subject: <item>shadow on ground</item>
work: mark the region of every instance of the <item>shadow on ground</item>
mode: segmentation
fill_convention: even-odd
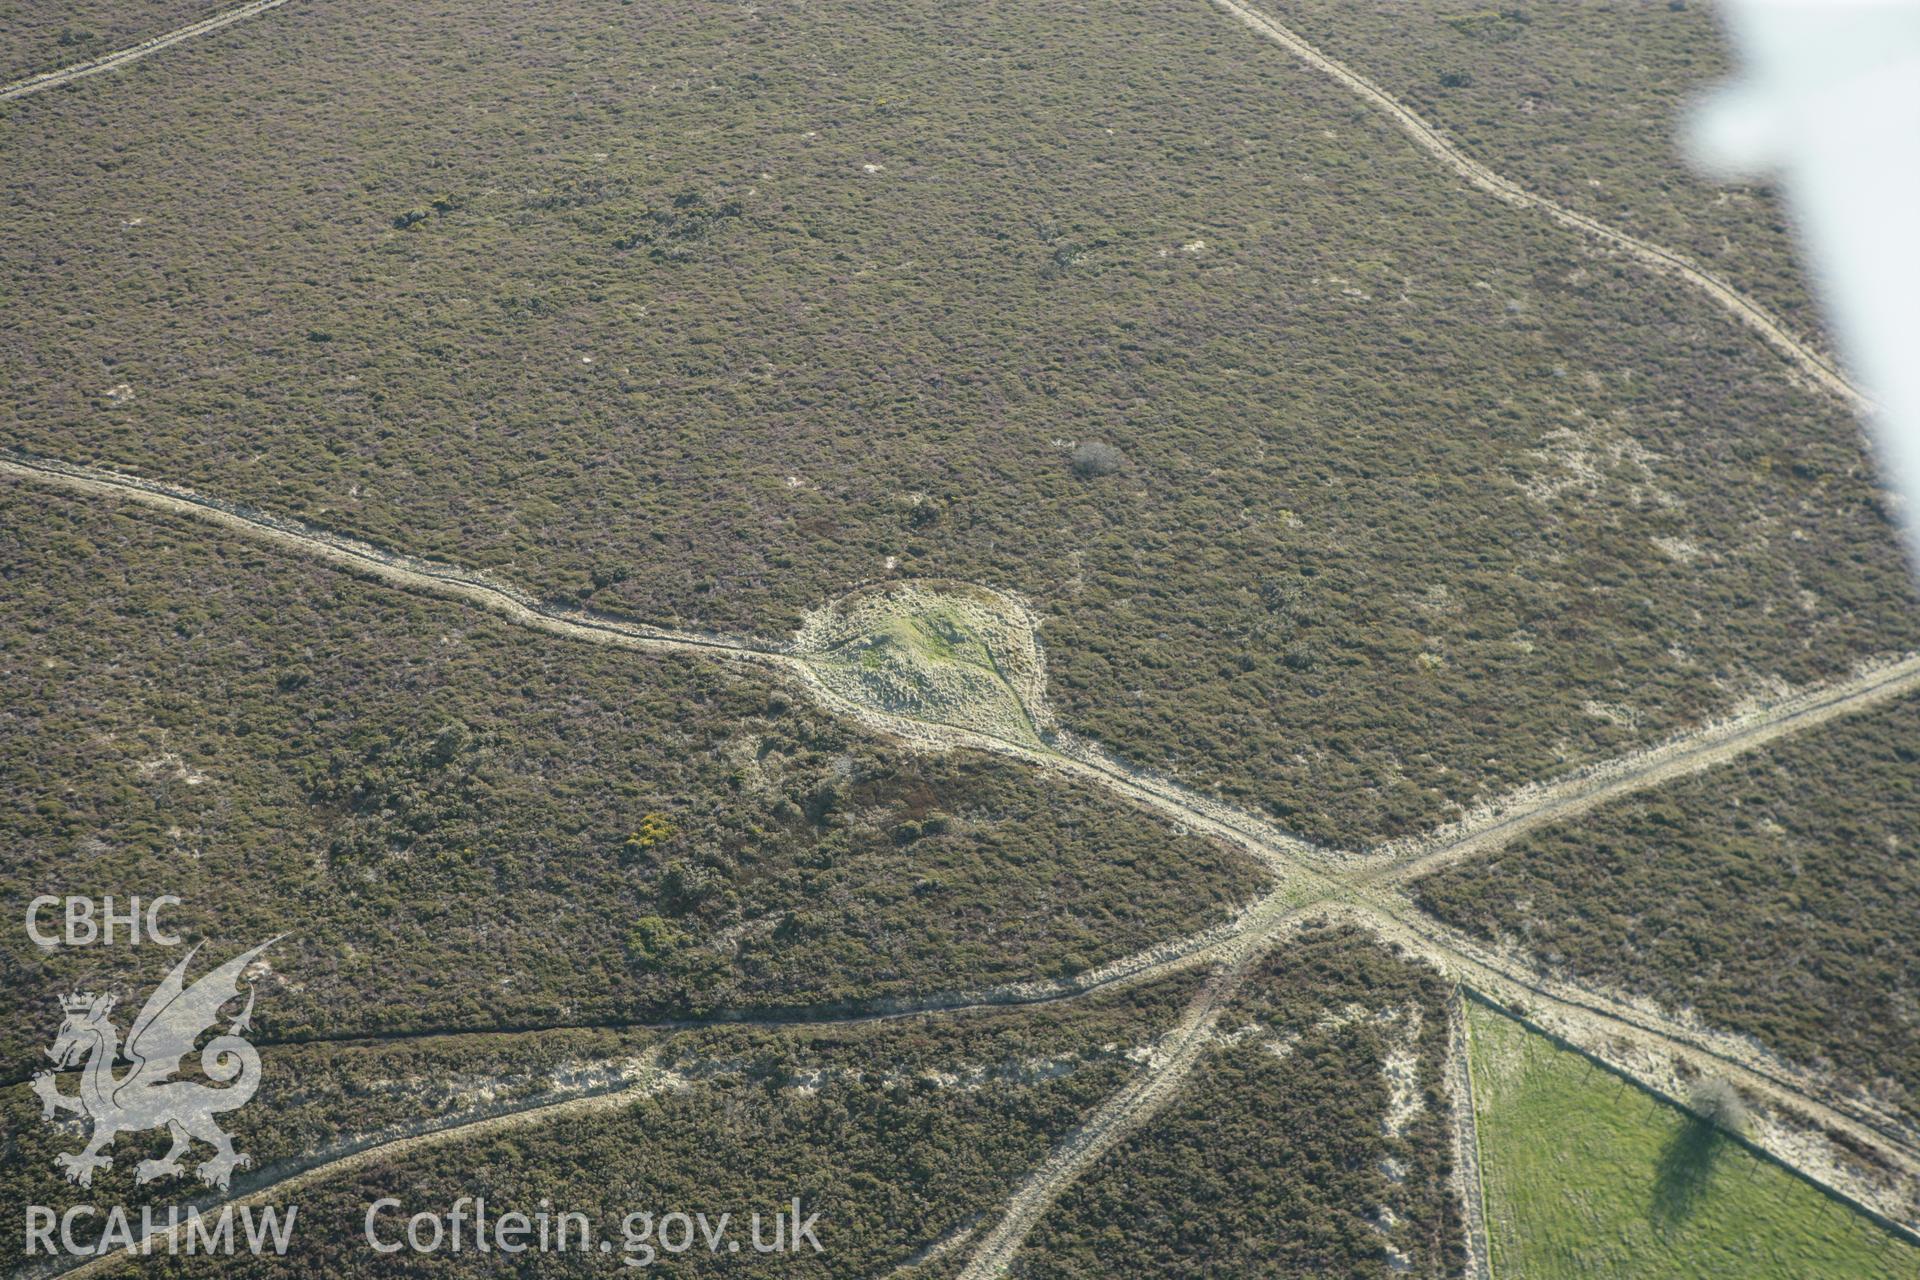
[[[1687,1119],[1670,1137],[1660,1155],[1649,1207],[1649,1219],[1660,1230],[1670,1230],[1684,1225],[1698,1209],[1705,1198],[1727,1137],[1711,1121],[1695,1116]]]

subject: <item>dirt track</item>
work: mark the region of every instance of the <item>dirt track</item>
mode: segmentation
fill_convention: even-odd
[[[1265,821],[1114,761],[1095,746],[1065,737],[1044,748],[874,711],[827,690],[806,660],[782,647],[665,629],[553,608],[487,576],[406,556],[135,477],[25,458],[0,458],[0,473],[92,497],[114,497],[199,519],[391,585],[464,602],[548,635],[643,650],[689,652],[777,669],[841,713],[889,734],[936,748],[973,747],[1097,782],[1131,803],[1234,844],[1267,866],[1281,885],[1231,924],[1163,943],[1086,975],[904,1002],[850,1019],[953,1012],[988,1005],[1063,1000],[1204,965],[1217,966],[1149,1066],[1048,1157],[979,1239],[962,1276],[1003,1275],[1034,1224],[1067,1186],[1171,1099],[1205,1051],[1222,1008],[1257,958],[1302,919],[1329,911],[1371,930],[1503,1003],[1526,1006],[1543,1024],[1657,1091],[1672,1094],[1677,1062],[1730,1077],[1763,1102],[1762,1146],[1822,1184],[1907,1222],[1920,1218],[1920,1161],[1912,1131],[1871,1104],[1730,1037],[1674,1021],[1609,994],[1553,981],[1446,930],[1416,913],[1396,888],[1443,865],[1490,852],[1548,823],[1567,820],[1625,795],[1712,767],[1800,730],[1920,689],[1920,656],[1896,659],[1830,686],[1805,691],[1620,760],[1519,793],[1448,830],[1355,855],[1315,848]],[[1239,0],[1209,2],[1381,110],[1420,147],[1475,187],[1515,207],[1534,210],[1696,290],[1761,337],[1806,376],[1864,414],[1873,405],[1840,371],[1731,285],[1679,254],[1633,237],[1515,184],[1459,150],[1425,120],[1366,78]],[[316,1165],[272,1186],[274,1194],[408,1149],[620,1102],[641,1085],[617,1093],[584,1097],[413,1135]],[[21,98],[126,66],[150,54],[278,7],[287,0],[254,0],[121,50],[0,86],[0,101]],[[1895,1174],[1879,1184],[1807,1133],[1822,1126],[1877,1154]],[[120,1260],[108,1256],[66,1274],[95,1274]]]
[[[1516,207],[1538,210],[1559,223],[1615,248],[1652,270],[1683,281],[1758,334],[1810,378],[1846,402],[1858,414],[1872,411],[1872,402],[1829,361],[1794,337],[1779,320],[1729,284],[1680,254],[1639,239],[1519,186],[1459,150],[1421,117],[1354,69],[1324,54],[1278,22],[1239,0],[1208,1],[1315,69],[1323,72],[1388,115],[1416,144],[1478,188]]]
[[[72,83],[82,78],[119,69],[177,43],[209,33],[283,5],[288,0],[253,0],[141,42],[83,62],[26,77],[0,86],[0,101],[20,98]]]
[[[1685,1105],[1680,1072],[1727,1077],[1760,1102],[1756,1146],[1818,1184],[1920,1242],[1920,1155],[1896,1123],[1822,1100],[1823,1087],[1768,1070],[1750,1049],[1730,1043],[1702,1045],[1700,1034],[1592,991],[1530,977],[1429,923],[1404,901],[1386,910],[1374,900],[1362,905],[1332,901],[1293,910],[1248,933],[1223,954],[1224,965],[1177,1031],[1179,1050],[1151,1064],[1148,1074],[1112,1100],[1049,1157],[1019,1189],[970,1259],[961,1280],[1005,1276],[1019,1248],[1046,1209],[1094,1162],[1166,1104],[1199,1060],[1219,1011],[1256,960],[1293,926],[1314,915],[1356,925],[1507,1007],[1526,1007],[1534,1019],[1618,1072],[1677,1104]],[[1880,1171],[1864,1169],[1826,1135],[1837,1133],[1886,1162]]]
[[[1516,207],[1538,210],[1555,221],[1618,250],[1654,271],[1681,280],[1754,331],[1809,377],[1864,415],[1874,408],[1870,399],[1827,359],[1792,335],[1784,324],[1729,283],[1680,254],[1628,234],[1516,184],[1458,149],[1420,116],[1360,73],[1323,53],[1277,21],[1238,0],[1208,0],[1212,4],[1315,69],[1331,77],[1388,115],[1416,144],[1478,188]],[[124,67],[175,44],[210,33],[285,4],[288,0],[254,0],[100,57],[0,85],[0,101],[21,98]]]
[[[1646,1060],[1715,1062],[1782,1114],[1809,1116],[1879,1155],[1898,1175],[1888,1186],[1872,1187],[1851,1176],[1839,1160],[1781,1131],[1767,1149],[1824,1184],[1900,1221],[1920,1219],[1920,1159],[1913,1136],[1865,1098],[1785,1068],[1773,1068],[1701,1029],[1672,1025],[1605,992],[1538,980],[1419,915],[1395,887],[1446,862],[1488,853],[1541,825],[1733,758],[1787,735],[1920,689],[1920,656],[1889,660],[1832,685],[1801,691],[1567,779],[1523,790],[1447,832],[1358,856],[1308,847],[1257,817],[1124,769],[1087,744],[1066,742],[1059,751],[883,713],[836,695],[814,678],[806,659],[770,645],[665,629],[551,608],[506,584],[454,566],[415,559],[153,481],[15,454],[0,457],[0,474],[97,498],[116,498],[213,523],[274,546],[403,588],[470,603],[525,627],[561,637],[643,650],[689,652],[776,668],[796,677],[828,706],[876,730],[933,748],[972,747],[1099,782],[1130,802],[1240,847],[1272,871],[1280,885],[1231,923],[1155,946],[1079,978],[946,996],[855,1017],[946,1012],[983,1005],[1069,999],[1093,990],[1126,986],[1207,964],[1237,975],[1287,928],[1310,913],[1340,912],[1496,998],[1519,998],[1520,991],[1553,1005],[1575,1042],[1616,1034],[1653,1049]],[[1081,1170],[1169,1097],[1198,1055],[1204,1035],[1180,1039],[1193,1053],[1174,1052],[1103,1111],[1031,1181],[1007,1216],[983,1238],[967,1274],[1011,1256],[1039,1213]],[[1642,1063],[1622,1061],[1620,1069],[1656,1089],[1664,1084]],[[1237,978],[1219,977],[1206,988],[1216,1003]],[[1211,1025],[1205,1008],[1187,1030]]]
[[[1760,1125],[1754,1144],[1815,1183],[1899,1226],[1907,1237],[1920,1242],[1920,1147],[1910,1126],[1880,1109],[1865,1095],[1845,1094],[1738,1038],[1683,1024],[1655,1009],[1642,1008],[1592,988],[1541,975],[1524,964],[1492,952],[1422,916],[1410,903],[1374,901],[1359,907],[1341,906],[1334,912],[1453,976],[1465,987],[1509,1009],[1524,1009],[1532,1020],[1611,1068],[1680,1106],[1686,1105],[1688,1078],[1725,1077],[1755,1101]],[[1868,1169],[1852,1153],[1872,1151],[1881,1168]]]
[[[1016,1191],[1000,1217],[980,1241],[960,1274],[959,1280],[980,1280],[1005,1274],[1017,1252],[1043,1214],[1087,1168],[1165,1106],[1203,1055],[1221,1013],[1263,947],[1244,945],[1229,965],[1206,982],[1167,1037],[1147,1071],[1107,1101],[1091,1119],[1062,1142]]]
[[[591,1092],[552,1102],[539,1103],[483,1117],[425,1124],[394,1138],[371,1142],[334,1158],[302,1168],[221,1203],[237,1207],[259,1207],[286,1200],[290,1193],[332,1177],[382,1161],[392,1160],[451,1141],[468,1140],[567,1117],[619,1108],[667,1086],[667,1076],[654,1062],[657,1049],[648,1052],[649,1066],[636,1081],[611,1089]],[[129,1251],[106,1253],[64,1271],[42,1273],[68,1280],[104,1274],[131,1257]],[[165,1257],[168,1239],[185,1230],[184,1225],[173,1231],[160,1230],[138,1243]]]
[[[1491,1251],[1488,1237],[1471,1064],[1471,1045],[1464,993],[1457,989],[1448,1001],[1449,1041],[1444,1088],[1451,1110],[1454,1191],[1461,1203],[1466,1257],[1463,1271],[1466,1280],[1492,1280]]]
[[[1800,690],[1737,715],[1681,734],[1662,744],[1573,774],[1566,778],[1524,789],[1453,825],[1415,839],[1389,843],[1364,858],[1362,863],[1390,883],[1403,884],[1456,862],[1489,853],[1538,828],[1577,817],[1623,796],[1712,768],[1779,739],[1920,690],[1920,654],[1863,667],[1843,683]]]

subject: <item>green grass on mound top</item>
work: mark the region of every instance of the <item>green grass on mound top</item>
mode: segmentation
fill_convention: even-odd
[[[1041,741],[1041,725],[1051,719],[1044,705],[1045,679],[1032,620],[1016,600],[967,584],[901,583],[843,598],[810,617],[800,632],[799,649],[813,658],[816,677],[841,696],[884,713],[959,727],[1034,746]]]
[[[1680,1110],[1477,1004],[1470,1009],[1475,1100],[1494,1273],[1504,1280],[1602,1276],[1620,1278],[1738,1277],[1747,1280],[1920,1276],[1920,1252],[1867,1219]]]

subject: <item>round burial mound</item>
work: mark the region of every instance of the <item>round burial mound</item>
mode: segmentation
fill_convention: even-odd
[[[1053,726],[1044,701],[1045,671],[1032,617],[1022,603],[1001,593],[964,583],[908,581],[856,591],[807,616],[796,638],[796,648],[829,691],[876,712],[965,729],[1023,743],[1038,744]]]

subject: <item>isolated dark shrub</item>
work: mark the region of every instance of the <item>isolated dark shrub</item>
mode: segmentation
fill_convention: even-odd
[[[689,936],[660,916],[651,915],[638,918],[626,937],[627,956],[633,967],[643,972],[655,972],[669,967],[689,943]]]
[[[709,870],[677,860],[668,864],[661,881],[659,894],[662,905],[672,916],[687,915],[713,894],[716,887],[715,878]]]
[[[1747,1108],[1737,1089],[1727,1080],[1720,1078],[1710,1078],[1702,1081],[1693,1089],[1690,1100],[1692,1108],[1699,1116],[1719,1129],[1733,1133],[1743,1132],[1748,1122]]]
[[[1074,451],[1072,457],[1072,466],[1075,473],[1084,478],[1100,477],[1117,473],[1125,467],[1125,458],[1121,451],[1113,446],[1098,442],[1080,444]]]

